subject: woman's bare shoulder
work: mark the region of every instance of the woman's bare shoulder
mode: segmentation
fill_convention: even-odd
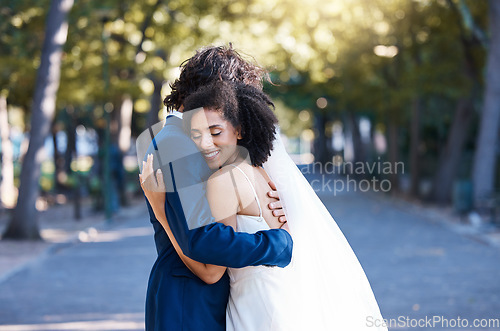
[[[207,197],[214,217],[218,222],[222,222],[227,225],[235,226],[235,222],[234,218],[239,208],[239,203],[236,192],[235,185],[238,185],[232,179],[230,169],[226,169],[224,168],[220,169],[210,176],[207,183]]]
[[[208,194],[216,192],[236,196],[236,191],[241,198],[245,198],[247,189],[250,193],[250,190],[247,181],[245,177],[249,178],[252,182],[253,175],[251,169],[247,169],[247,166],[251,168],[251,165],[242,164],[237,165],[241,170],[236,169],[233,165],[227,165],[218,170],[209,177],[207,185],[207,190]]]
[[[231,170],[235,168],[229,165],[226,165],[220,169],[215,172],[209,177],[207,185],[218,186],[231,184],[232,187],[232,177],[233,175],[231,171]]]

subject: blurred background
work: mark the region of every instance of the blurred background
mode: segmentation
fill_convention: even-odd
[[[139,186],[135,138],[147,128],[165,118],[162,100],[170,92],[170,84],[179,76],[179,65],[202,46],[232,44],[241,54],[269,69],[272,84],[267,83],[264,90],[272,96],[289,153],[309,179],[321,184],[318,191],[354,247],[380,299],[382,312],[394,316],[405,311],[424,314],[438,313],[446,305],[452,313],[467,311],[471,317],[486,316],[500,307],[498,280],[498,252],[449,236],[422,220],[432,211],[435,219],[475,225],[488,225],[488,232],[498,232],[500,200],[499,134],[500,118],[500,1],[490,0],[243,0],[219,1],[197,0],[76,0],[0,0],[0,137],[1,141],[0,224],[0,266],[6,270],[23,261],[21,246],[8,246],[11,239],[56,241],[75,232],[80,243],[98,240],[100,230],[84,228],[96,220],[110,222],[141,214],[144,229],[110,234],[101,241],[120,242],[121,238],[144,235],[148,246],[146,263],[134,284],[146,285],[147,273],[155,258],[142,193]],[[369,181],[369,190],[377,197],[331,196],[332,188],[323,182],[330,179]],[[14,309],[18,296],[14,290],[2,308],[13,310],[0,316],[0,323],[26,323],[25,315],[15,313],[29,308],[29,295]],[[133,301],[140,304],[129,330],[142,328],[142,288]],[[114,323],[71,327],[75,329],[121,329]],[[31,311],[40,308],[52,296],[47,293]],[[3,283],[4,298],[17,284]],[[89,254],[96,262],[103,249]],[[60,277],[58,272],[44,271],[47,277]],[[454,293],[449,284],[465,287]],[[16,286],[38,283],[28,279]],[[66,264],[61,264],[66,273],[73,269]],[[431,284],[426,291],[419,282]],[[402,212],[415,211],[414,217]]]
[[[400,165],[399,171],[372,171],[363,175],[390,181],[390,194],[400,194],[424,201],[451,204],[461,213],[476,209],[487,215],[498,206],[499,177],[498,158],[499,117],[498,103],[486,101],[489,92],[498,101],[498,81],[487,73],[499,72],[498,37],[492,38],[488,23],[488,1],[445,0],[255,1],[89,1],[2,1],[0,9],[0,99],[2,168],[1,187],[2,209],[15,209],[13,221],[19,223],[6,234],[11,237],[36,238],[36,210],[44,210],[55,204],[74,203],[74,217],[80,217],[82,201],[91,201],[93,208],[110,215],[138,194],[135,137],[148,127],[165,117],[162,101],[179,72],[178,66],[202,46],[233,43],[234,47],[269,69],[273,85],[267,84],[265,88],[275,101],[282,131],[297,163],[333,164],[338,166],[345,162],[357,162]],[[488,53],[497,58],[487,67]],[[47,44],[49,34],[53,42]]]

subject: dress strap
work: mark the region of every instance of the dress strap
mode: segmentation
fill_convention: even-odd
[[[259,217],[262,217],[262,211],[260,203],[254,187],[252,183],[249,178],[243,170],[237,166],[233,164],[229,164],[239,170],[244,176],[250,185],[250,186],[252,190],[259,209]]]

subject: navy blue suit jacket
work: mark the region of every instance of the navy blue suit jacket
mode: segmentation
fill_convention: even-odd
[[[230,227],[214,222],[205,194],[204,183],[211,173],[205,161],[190,138],[182,131],[182,119],[170,116],[165,125],[157,134],[152,130],[149,134],[155,137],[146,153],[154,155],[154,167],[162,169],[167,189],[165,207],[168,222],[176,239],[185,255],[199,262],[226,266],[234,268],[259,265],[273,265],[283,267],[290,263],[293,243],[290,235],[284,230],[274,230],[262,231],[255,234],[237,233]],[[226,273],[217,283],[209,285],[200,280],[186,267],[178,256],[163,228],[156,218],[148,202],[150,218],[155,231],[155,241],[158,257],[151,271],[146,298],[146,330],[193,330],[225,331],[225,311],[229,294],[229,280]]]

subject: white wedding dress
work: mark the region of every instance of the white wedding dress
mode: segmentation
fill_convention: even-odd
[[[363,270],[349,244],[326,208],[286,152],[277,132],[273,150],[269,159],[264,165],[265,170],[278,187],[278,192],[285,211],[294,243],[291,264],[285,268],[260,266],[228,269],[230,280],[230,297],[226,312],[226,329],[230,331],[300,331],[304,330],[325,331],[387,331],[370,285]],[[252,233],[270,228],[261,216],[237,215],[237,231]],[[261,211],[259,201],[249,178],[245,175]]]
[[[240,268],[229,268],[228,272],[230,279],[230,295],[226,313],[226,330],[238,331],[294,330],[287,324],[286,311],[284,305],[284,300],[288,294],[289,286],[289,267],[284,268],[260,266]],[[237,165],[231,165],[244,175],[252,190],[259,209],[260,216],[237,215],[236,231],[240,232],[253,233],[263,230],[269,230],[270,228],[263,217],[260,203],[253,185],[247,175]]]

